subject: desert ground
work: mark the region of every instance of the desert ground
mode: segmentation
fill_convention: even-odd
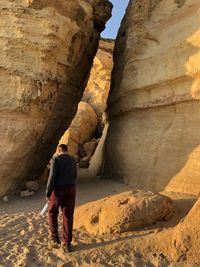
[[[25,266],[29,267],[44,266],[128,266],[147,266],[151,267],[156,266],[196,266],[194,265],[185,265],[182,263],[173,263],[169,257],[152,247],[151,253],[145,253],[147,242],[158,234],[164,233],[177,224],[189,211],[196,200],[195,196],[177,193],[163,192],[172,198],[176,211],[175,216],[169,222],[159,222],[151,226],[118,235],[97,236],[93,236],[83,231],[74,230],[74,236],[73,240],[74,252],[69,254],[63,254],[62,249],[48,249],[48,232],[47,215],[40,216],[39,212],[45,203],[44,193],[45,187],[43,186],[38,193],[28,198],[23,199],[16,196],[11,197],[7,203],[0,202],[0,266]],[[87,178],[81,176],[77,184],[77,196],[76,207],[91,201],[100,199],[107,196],[134,189],[131,187],[115,181],[105,180],[97,178]]]

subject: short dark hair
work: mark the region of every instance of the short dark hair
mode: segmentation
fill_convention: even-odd
[[[68,152],[68,148],[67,145],[63,144],[60,144],[58,147],[58,149],[62,151],[63,152]]]

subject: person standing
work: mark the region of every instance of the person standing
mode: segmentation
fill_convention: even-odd
[[[63,224],[62,239],[63,243],[62,247],[65,252],[72,252],[71,240],[72,242],[73,221],[73,217],[75,205],[76,186],[75,184],[77,176],[76,165],[74,158],[68,154],[68,149],[66,145],[62,144],[58,148],[58,155],[53,157],[51,161],[50,168],[49,176],[46,189],[46,197],[48,201],[48,218],[51,236],[49,241],[49,245],[53,248],[59,248],[61,243],[59,238],[58,231],[58,220],[59,208],[61,208],[62,214]]]

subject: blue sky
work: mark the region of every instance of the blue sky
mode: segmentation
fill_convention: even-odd
[[[124,15],[126,7],[127,7],[129,0],[110,0],[108,1],[112,2],[113,6],[112,16],[110,20],[108,21],[106,25],[106,29],[102,32],[101,36],[105,38],[110,38],[115,39],[119,28],[120,26],[121,21]]]

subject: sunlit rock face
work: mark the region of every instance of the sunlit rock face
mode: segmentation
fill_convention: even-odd
[[[85,230],[91,234],[99,235],[108,234],[113,234],[125,232],[130,231],[136,228],[145,226],[153,224],[158,221],[171,219],[174,214],[174,210],[171,199],[167,197],[160,194],[149,191],[135,190],[137,191],[128,191],[101,199],[96,201],[90,202],[77,208],[75,212],[75,229]]]
[[[175,227],[173,229],[169,236],[171,240],[170,245],[171,246],[166,246],[167,253],[171,254],[173,260],[177,262],[182,262],[186,260],[191,263],[197,264],[198,267],[200,261],[199,250],[200,248],[199,239],[200,207],[200,199],[197,200],[197,201],[184,220],[183,220]]]
[[[106,109],[107,105],[107,101],[110,89],[111,76],[111,72],[113,67],[113,57],[114,41],[106,39],[102,39],[100,42],[98,51],[94,60],[93,66],[90,73],[90,77],[82,99],[82,101],[84,101],[90,104],[94,109],[99,119],[100,121],[103,113]]]
[[[105,175],[110,178],[119,179],[136,187],[146,187],[158,190],[168,190],[192,193],[198,193],[200,189],[200,101],[200,9],[200,2],[195,0],[179,1],[171,0],[167,1],[161,0],[154,1],[144,0],[131,0],[126,15],[122,23],[116,42],[116,47],[114,53],[114,69],[112,77],[111,94],[109,98],[109,106],[110,126],[108,136],[106,152],[107,154],[105,170]]]
[[[0,198],[20,184],[22,180],[38,177],[54,152],[60,137],[70,123],[76,112],[78,103],[82,96],[94,57],[98,47],[99,35],[111,14],[111,4],[106,0],[94,0],[86,1],[70,0],[66,1],[32,0],[5,0],[0,3],[1,24],[0,29],[0,49],[1,53],[0,84],[1,91],[0,102]]]
[[[61,139],[59,143],[68,145],[68,152],[73,156],[78,154],[79,147],[85,143],[85,142],[90,141],[90,140],[94,133],[96,129],[97,125],[97,116],[95,112],[91,106],[87,103],[83,102],[80,102],[78,106],[78,110],[69,128],[64,134]]]

